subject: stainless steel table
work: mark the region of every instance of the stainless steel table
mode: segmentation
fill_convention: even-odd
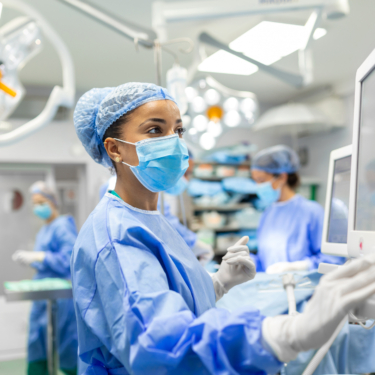
[[[59,366],[58,343],[57,320],[57,299],[72,299],[72,289],[57,289],[51,290],[29,291],[9,291],[5,289],[5,293],[6,301],[10,302],[17,301],[30,300],[34,301],[37,300],[47,300],[47,318],[48,316],[47,325],[47,358],[49,375],[57,375]]]

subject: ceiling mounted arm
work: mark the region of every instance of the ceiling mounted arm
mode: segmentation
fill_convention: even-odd
[[[92,5],[85,1],[85,2],[78,0],[59,0],[62,2],[80,11],[86,15],[100,22],[106,26],[111,28],[117,32],[140,45],[141,45],[147,48],[153,48],[155,40],[157,39],[157,35],[153,30],[144,28],[140,26],[123,19],[121,19],[96,6]]]
[[[302,87],[304,83],[304,79],[302,75],[295,74],[284,71],[261,63],[247,56],[242,53],[232,50],[229,46],[219,41],[208,34],[204,32],[200,34],[199,39],[201,42],[214,47],[225,51],[231,54],[251,63],[255,65],[260,69],[267,73],[272,75],[281,80],[289,84],[298,88]]]

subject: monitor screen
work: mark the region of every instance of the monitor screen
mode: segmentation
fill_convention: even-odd
[[[332,243],[347,243],[348,223],[348,209],[349,205],[350,183],[351,161],[351,156],[347,156],[340,159],[335,160],[334,165],[330,209],[327,237],[327,242]]]
[[[361,93],[360,116],[358,153],[357,174],[356,207],[355,210],[355,230],[362,231],[375,231],[375,70],[372,70],[362,82]]]

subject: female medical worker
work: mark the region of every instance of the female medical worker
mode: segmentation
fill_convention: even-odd
[[[295,192],[299,185],[299,177],[298,172],[300,163],[297,154],[289,147],[282,145],[264,149],[256,155],[252,163],[252,178],[257,184],[257,191],[261,204],[267,207],[261,218],[257,233],[258,247],[258,254],[251,257],[256,261],[257,271],[265,271],[269,273],[278,273],[291,271],[306,270],[317,268],[320,262],[343,264],[344,258],[335,257],[322,254],[320,250],[321,244],[324,215],[323,208],[316,202],[306,199]]]
[[[253,278],[255,270],[246,245],[247,237],[229,249],[218,272],[211,277],[199,264],[192,251],[157,209],[158,193],[173,186],[187,169],[187,149],[182,137],[183,130],[178,107],[166,90],[153,84],[128,83],[115,88],[92,89],[81,97],[75,109],[74,122],[78,136],[89,154],[97,162],[109,168],[114,163],[117,173],[115,190],[107,193],[91,214],[82,228],[75,244],[71,262],[73,290],[77,320],[80,357],[87,365],[84,375],[167,374],[271,374],[280,370],[283,361],[290,361],[300,351],[318,347],[328,340],[338,324],[351,308],[375,292],[375,256],[363,258],[340,270],[327,275],[303,313],[296,317],[282,316],[264,319],[258,311],[249,307],[235,313],[215,308],[215,302],[233,286]]]
[[[45,225],[40,229],[35,242],[34,251],[28,251],[18,250],[13,256],[13,260],[34,268],[38,271],[33,279],[54,278],[70,279],[70,259],[77,233],[74,219],[70,216],[60,216],[58,211],[56,194],[44,182],[40,181],[32,185],[30,190],[34,207],[34,214],[44,221]],[[48,375],[46,345],[47,324],[46,301],[35,301],[32,306],[29,325],[28,350],[28,375]],[[77,374],[77,354],[78,346],[76,321],[73,301],[68,299],[58,300],[58,329],[60,366],[62,371],[69,375]]]

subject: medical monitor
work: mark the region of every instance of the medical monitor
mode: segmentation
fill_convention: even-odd
[[[375,252],[375,49],[357,71],[356,77],[353,131],[353,137],[352,168],[350,189],[349,212],[348,239],[348,252],[351,257],[358,257],[368,253]]]
[[[348,248],[347,244],[349,199],[351,167],[352,149],[351,145],[332,151],[330,156],[325,209],[325,213],[323,231],[321,251],[326,254],[339,256],[348,257]]]

